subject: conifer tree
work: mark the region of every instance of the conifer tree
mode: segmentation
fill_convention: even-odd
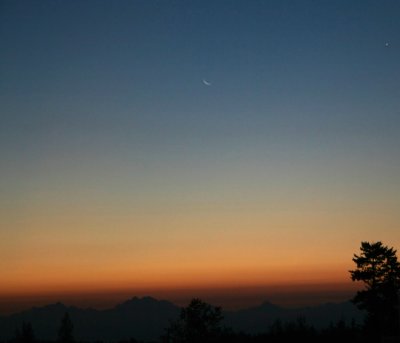
[[[58,333],[58,342],[61,343],[74,343],[73,330],[73,324],[67,311],[61,321],[61,324]]]
[[[400,264],[397,259],[396,250],[383,245],[382,242],[371,243],[367,242],[361,242],[361,255],[355,254],[353,260],[356,265],[356,269],[350,271],[351,277],[353,281],[360,281],[364,283],[365,288],[357,293],[353,301],[359,308],[367,312],[365,327],[370,333],[377,336],[388,335],[395,335],[399,333],[399,312],[398,308],[399,304],[400,278]]]

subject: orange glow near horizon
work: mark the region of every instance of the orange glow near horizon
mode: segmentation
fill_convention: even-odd
[[[0,314],[11,313],[34,306],[41,306],[60,301],[70,306],[102,308],[110,308],[135,296],[141,297],[146,296],[151,296],[161,300],[167,300],[184,307],[192,297],[199,297],[215,305],[221,306],[227,309],[236,309],[259,305],[266,300],[282,306],[290,307],[315,305],[327,302],[337,302],[349,300],[361,286],[349,281],[345,282],[326,282],[302,282],[248,285],[241,285],[233,283],[215,285],[195,284],[184,286],[169,286],[160,288],[154,285],[150,287],[128,286],[100,287],[91,286],[71,288],[54,287],[46,289],[40,288],[14,290],[13,292],[6,294],[0,294]]]
[[[159,291],[172,291],[178,289],[222,289],[232,287],[252,287],[281,285],[350,284],[348,270],[353,268],[352,257],[359,249],[359,242],[364,239],[384,240],[394,235],[390,230],[382,233],[374,232],[374,227],[383,218],[375,213],[363,213],[362,217],[349,213],[297,211],[286,212],[250,211],[246,208],[234,214],[227,211],[200,213],[196,216],[194,212],[188,211],[183,215],[181,209],[171,213],[159,212],[155,215],[144,211],[136,215],[114,215],[112,208],[108,214],[100,210],[87,211],[80,214],[76,208],[60,212],[49,206],[48,211],[35,209],[17,222],[12,222],[12,215],[4,213],[3,220],[25,234],[17,236],[11,231],[1,233],[3,241],[15,242],[3,248],[3,254],[9,257],[0,261],[3,279],[0,285],[0,297],[40,294],[78,294],[94,292],[117,292],[123,290],[139,291],[143,294]]]
[[[212,256],[209,260],[204,260],[202,264],[193,262],[189,264],[186,260],[181,263],[171,264],[168,260],[163,264],[146,265],[138,268],[121,267],[120,263],[115,262],[107,268],[92,264],[90,268],[83,266],[79,269],[66,265],[57,270],[51,270],[45,265],[37,265],[35,270],[32,265],[28,272],[26,270],[10,272],[3,277],[0,296],[61,293],[82,293],[94,291],[107,292],[115,292],[129,290],[146,290],[150,292],[155,290],[194,289],[198,288],[209,289],[221,289],[233,287],[258,287],[262,286],[275,287],[279,285],[328,284],[346,283],[348,279],[348,272],[349,266],[326,266],[318,265],[313,267],[301,265],[285,264],[274,266],[253,266],[240,265],[239,261],[229,260],[229,264],[213,263]]]

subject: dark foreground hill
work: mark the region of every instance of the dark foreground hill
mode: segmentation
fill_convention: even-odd
[[[108,341],[126,340],[132,337],[142,340],[157,340],[162,334],[171,321],[178,318],[180,311],[179,307],[167,301],[162,301],[149,297],[139,298],[135,297],[111,309],[104,310],[84,309],[73,307],[68,307],[60,303],[32,309],[8,316],[0,317],[0,340],[6,340],[14,337],[16,328],[21,326],[23,321],[31,323],[34,329],[37,338],[44,340],[54,340],[57,336],[57,331],[65,311],[69,313],[74,325],[74,335],[78,340],[93,341],[99,340]],[[348,302],[293,309],[285,308],[266,302],[259,306],[237,311],[224,311],[225,325],[231,327],[236,331],[242,331],[248,333],[259,333],[267,331],[269,326],[275,321],[279,319],[284,322],[296,320],[299,316],[318,329],[326,327],[331,323],[343,320],[349,322],[353,319],[359,322],[362,320],[363,314]]]
[[[68,312],[73,323],[74,327],[74,335],[78,340],[93,341],[99,340],[108,341],[114,341],[126,339],[132,337],[143,340],[148,340],[157,339],[169,324],[169,320],[177,318],[181,309],[170,302],[157,300],[150,297],[140,298],[135,297],[111,309],[103,310],[87,309],[83,309],[75,307],[68,307],[63,304],[59,303],[32,309],[6,317],[0,317],[0,339],[8,339],[14,336],[16,328],[20,327],[23,321],[31,323],[37,338],[44,340],[52,340],[56,339],[61,320],[66,312]]]
[[[275,321],[280,320],[283,322],[293,322],[300,318],[305,319],[307,323],[320,330],[326,328],[331,324],[336,323],[341,320],[349,324],[354,320],[360,324],[363,319],[363,313],[354,306],[351,302],[333,303],[328,303],[316,306],[297,308],[286,308],[275,305],[269,302],[265,302],[259,306],[232,312],[225,312],[225,321],[227,325],[233,328],[237,331],[241,331],[246,333],[255,334],[265,332]]]

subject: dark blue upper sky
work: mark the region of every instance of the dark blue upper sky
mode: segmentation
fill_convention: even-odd
[[[400,5],[397,1],[76,1],[1,1],[1,33],[0,86],[1,106],[0,151],[6,163],[2,182],[11,187],[10,177],[18,184],[15,173],[44,175],[42,161],[67,156],[65,170],[79,168],[76,159],[106,160],[109,156],[112,164],[141,160],[147,167],[162,170],[169,159],[175,165],[214,161],[228,155],[246,165],[254,162],[298,159],[323,165],[325,160],[360,158],[361,165],[372,158],[379,164],[393,164],[399,148],[400,107],[399,103]],[[211,82],[211,86],[205,85],[202,80]]]
[[[92,145],[94,150],[115,144],[117,150],[142,145],[142,151],[172,149],[228,149],[236,144],[252,150],[274,142],[296,148],[303,144],[312,149],[321,144],[330,146],[336,140],[378,140],[384,151],[394,148],[391,140],[396,135],[399,124],[399,21],[400,5],[397,1],[72,1],[1,1],[1,101],[2,107],[1,144],[2,154],[21,155],[54,148],[54,144],[68,150]],[[203,79],[212,83],[211,88],[202,84]]]

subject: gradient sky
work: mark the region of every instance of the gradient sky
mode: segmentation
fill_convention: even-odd
[[[358,252],[361,240],[380,241],[400,249],[400,1],[354,1],[81,1],[75,0],[23,1],[1,0],[0,5],[0,299],[36,294],[130,290],[164,290],[330,283],[349,283],[352,254]]]

